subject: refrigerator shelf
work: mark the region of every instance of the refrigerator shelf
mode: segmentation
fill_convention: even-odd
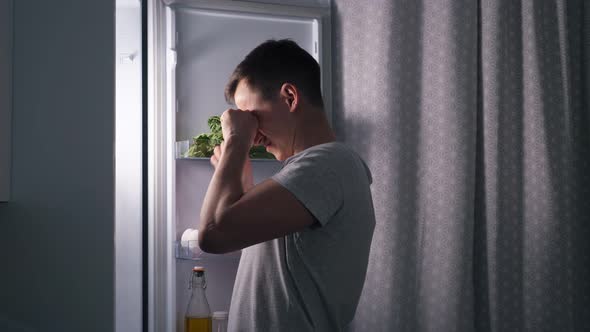
[[[201,261],[204,260],[239,260],[241,256],[241,250],[239,250],[225,254],[214,254],[206,253],[201,251],[194,245],[189,240],[189,247],[182,247],[180,241],[175,241],[174,244],[175,255],[176,259],[185,260]]]
[[[204,160],[208,162],[209,162],[210,158],[208,157],[177,157],[176,160]],[[251,158],[250,160],[253,162],[277,162],[279,161],[275,159],[257,158]]]
[[[188,140],[185,140],[181,141],[177,141],[175,144],[175,156],[176,160],[204,160],[208,161],[211,159],[208,157],[187,157],[185,156],[188,150],[190,145]],[[275,159],[261,158],[250,158],[251,161],[256,161],[256,162],[260,161],[267,162],[277,162],[279,161]]]

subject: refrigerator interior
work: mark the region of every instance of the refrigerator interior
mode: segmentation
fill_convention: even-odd
[[[219,115],[232,105],[227,104],[224,97],[224,87],[233,70],[249,51],[265,40],[291,38],[318,60],[322,69],[324,98],[329,100],[329,63],[325,63],[325,49],[329,47],[329,40],[326,36],[329,22],[329,9],[295,6],[273,5],[235,1],[179,1],[167,4],[159,14],[163,31],[159,49],[165,64],[159,63],[166,73],[162,73],[164,84],[158,85],[162,96],[163,118],[166,138],[156,137],[166,148],[166,175],[168,196],[166,200],[168,207],[165,229],[169,230],[167,239],[175,257],[167,264],[169,283],[167,296],[174,308],[166,308],[170,316],[167,323],[176,325],[176,330],[182,331],[184,313],[190,294],[188,283],[192,267],[197,265],[206,267],[207,285],[206,293],[212,311],[229,311],[232,291],[241,251],[220,255],[200,253],[196,254],[180,246],[181,235],[188,228],[198,228],[201,205],[214,170],[207,158],[185,158],[182,154],[193,137],[209,131],[206,120],[213,115]],[[257,183],[271,176],[281,168],[281,162],[274,160],[252,160],[253,180]]]

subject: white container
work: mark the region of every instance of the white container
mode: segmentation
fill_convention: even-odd
[[[215,311],[217,312],[213,312],[212,316],[213,322],[212,327],[214,332],[227,332],[228,312],[224,311]]]

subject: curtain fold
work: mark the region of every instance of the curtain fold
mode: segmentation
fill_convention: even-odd
[[[374,174],[373,192],[377,221],[365,287],[351,331],[590,331],[590,234],[590,151],[588,34],[589,5],[582,0],[514,0],[478,1],[377,0],[369,2],[333,0],[334,72],[334,126],[339,138],[355,148],[366,160]]]

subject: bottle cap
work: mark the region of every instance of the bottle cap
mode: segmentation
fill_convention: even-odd
[[[214,313],[213,311],[212,318],[215,319],[227,319],[228,317],[228,312],[224,311],[215,311]]]
[[[204,272],[205,270],[205,268],[201,266],[196,266],[191,269],[195,272]]]

